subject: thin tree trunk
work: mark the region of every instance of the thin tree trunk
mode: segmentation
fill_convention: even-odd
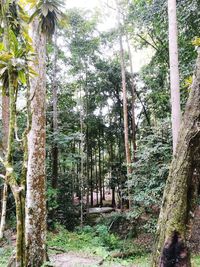
[[[3,153],[6,153],[7,149],[8,138],[9,128],[9,97],[6,92],[6,88],[2,88],[2,128],[3,136],[2,134],[3,148]],[[7,206],[8,188],[8,184],[5,182],[4,182],[2,198],[1,220],[0,225],[0,239],[2,239],[3,238],[6,225],[6,212]]]
[[[93,161],[92,148],[91,149],[91,159],[90,174],[90,181],[91,189],[90,187],[91,199],[91,204],[90,202],[92,208],[93,206]]]
[[[173,144],[173,154],[175,154],[178,136],[179,131],[181,122],[181,117],[180,96],[179,74],[178,57],[178,32],[177,28],[176,7],[176,0],[168,0],[168,7],[169,29],[169,46],[170,68],[170,80],[171,94],[172,116],[172,122]]]
[[[136,131],[135,114],[135,85],[133,69],[132,56],[131,50],[129,42],[127,32],[126,34],[126,39],[128,50],[129,59],[131,74],[131,92],[132,100],[131,104],[132,118],[132,134],[133,152],[133,161],[137,160],[136,159]]]
[[[46,199],[45,195],[46,187],[45,159],[46,153],[45,154],[46,131],[46,53],[46,35],[43,33],[39,33],[38,27],[39,23],[38,19],[36,17],[31,24],[31,36],[33,40],[33,45],[36,54],[34,62],[38,62],[38,64],[33,66],[38,75],[31,79],[31,106],[32,112],[31,129],[28,135],[28,158],[27,181],[26,208],[26,228],[25,226],[26,234],[26,266],[41,266],[46,260]]]
[[[99,201],[99,193],[98,178],[98,166],[97,157],[97,153],[95,149],[95,168],[96,182],[96,204],[98,207]]]
[[[86,127],[86,144],[87,156],[86,163],[87,179],[87,183],[86,198],[86,205],[87,213],[89,213],[89,133],[88,124]]]
[[[115,194],[115,185],[116,187],[115,182],[114,180],[113,182],[114,177],[113,176],[113,170],[114,172],[113,167],[114,156],[113,153],[113,145],[111,141],[110,152],[110,156],[111,172],[111,181],[112,197],[112,207],[114,208],[116,207]]]
[[[53,90],[53,135],[54,137],[52,149],[52,160],[53,158],[52,167],[52,186],[55,190],[57,188],[58,178],[58,145],[56,139],[58,132],[58,120],[57,101],[58,103],[57,84],[56,76],[57,70],[57,60],[58,56],[57,39],[57,34],[55,30],[54,39],[54,51],[53,70],[52,88]]]
[[[82,90],[80,93],[81,108],[80,113],[80,123],[81,135],[80,152],[81,162],[80,177],[81,197],[80,201],[81,211],[81,227],[83,227],[83,204],[84,188],[84,145],[83,128],[83,107],[82,94]]]
[[[182,267],[191,267],[189,249],[188,245],[190,234],[191,215],[195,207],[200,178],[200,133],[199,129],[200,121],[200,70],[200,50],[198,51],[197,67],[192,87],[189,98],[187,102],[184,117],[181,125],[176,152],[172,161],[169,175],[165,189],[162,206],[159,218],[156,243],[152,266],[155,267],[165,267],[169,266]]]
[[[101,139],[100,128],[99,131],[99,138],[98,142],[99,158],[99,165],[98,163],[99,167],[99,187],[100,199],[99,203],[101,208],[103,205],[103,199],[102,184],[102,179],[101,164],[101,144],[100,137]]]
[[[103,174],[102,185],[102,199],[105,200],[106,200],[105,193],[105,178]],[[103,152],[102,159],[102,166],[104,171],[104,141],[102,143],[102,154]],[[102,128],[102,133],[103,141],[104,139],[104,132]]]
[[[128,116],[127,97],[126,83],[125,66],[124,53],[123,46],[122,37],[120,20],[120,16],[118,14],[118,21],[120,30],[119,37],[120,49],[121,67],[122,84],[123,100],[123,107],[124,125],[124,136],[125,150],[127,169],[127,179],[129,180],[129,176],[130,176],[132,172],[131,163],[131,158],[129,142],[129,138],[128,129],[129,129],[128,122]],[[128,190],[129,204],[129,208],[131,208],[130,193],[130,188],[129,181],[128,182]]]
[[[2,204],[1,216],[0,231],[0,239],[2,239],[3,238],[6,224],[6,210],[7,204],[8,190],[8,186],[6,182],[5,181],[3,188]]]

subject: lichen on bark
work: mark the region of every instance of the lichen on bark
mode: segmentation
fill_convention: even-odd
[[[46,198],[45,194],[46,188],[45,162],[45,158],[46,124],[46,107],[45,103],[46,99],[46,62],[45,64],[46,56],[46,34],[38,31],[39,20],[35,17],[31,24],[31,35],[35,52],[34,64],[32,67],[38,75],[33,77],[30,80],[31,109],[31,121],[30,130],[28,134],[28,153],[27,184],[26,203],[26,225],[25,229],[26,243],[26,266],[42,266],[42,265],[46,259]]]

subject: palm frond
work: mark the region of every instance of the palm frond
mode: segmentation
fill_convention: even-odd
[[[54,33],[56,25],[58,21],[60,16],[62,16],[61,8],[63,7],[61,1],[57,0],[51,0],[43,1],[45,0],[40,0],[37,5],[37,8],[30,18],[30,21],[32,21],[34,17],[38,16],[39,18],[39,30],[44,33],[45,33],[49,36],[50,36]]]

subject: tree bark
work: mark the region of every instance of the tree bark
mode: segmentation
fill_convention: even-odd
[[[2,88],[2,134],[3,153],[5,154],[7,150],[8,137],[9,129],[9,97],[6,91],[6,88]],[[1,220],[0,227],[0,239],[2,239],[3,238],[6,225],[6,212],[7,204],[8,190],[8,186],[7,182],[4,182],[2,198]]]
[[[199,185],[200,173],[200,108],[200,56],[200,51],[198,51],[197,65],[193,83],[188,101],[187,102],[184,117],[181,125],[176,152],[172,161],[171,167],[164,194],[163,201],[158,223],[155,252],[154,251],[152,267],[165,267],[169,266],[180,267],[191,267],[189,249],[188,245],[190,234],[191,215],[195,207]]]
[[[172,123],[173,145],[173,154],[175,154],[178,136],[179,131],[181,122],[181,116],[180,95],[179,75],[178,48],[178,40],[176,10],[176,0],[168,0],[168,7],[169,29],[169,47],[170,69],[170,79],[171,95],[172,117]]]
[[[54,38],[54,52],[53,71],[52,87],[53,91],[53,135],[54,137],[52,149],[52,160],[53,158],[52,167],[52,186],[55,190],[57,188],[58,178],[58,145],[56,140],[56,136],[58,133],[58,116],[57,105],[58,99],[56,75],[57,69],[58,47],[57,49],[57,34],[55,31]]]
[[[128,50],[129,59],[131,74],[131,93],[132,99],[131,103],[132,119],[132,134],[133,152],[133,161],[136,161],[136,131],[135,114],[135,98],[136,100],[135,85],[133,69],[132,56],[132,55],[130,46],[127,33],[126,34],[126,39]]]
[[[91,152],[90,150],[91,156],[90,154],[91,158],[90,164],[91,162],[90,169],[90,187],[91,201],[90,203],[91,205],[92,208],[94,203],[93,202],[93,192],[94,188],[93,183],[93,154],[92,153],[93,151],[91,146]]]
[[[98,145],[99,161],[98,163],[99,167],[99,192],[100,196],[98,197],[100,197],[99,202],[100,207],[104,206],[103,205],[103,198],[102,183],[102,176],[101,161],[101,131],[99,127],[99,134]]]
[[[31,89],[31,109],[32,113],[31,128],[28,137],[28,158],[27,181],[26,208],[26,225],[25,229],[26,241],[26,266],[42,266],[46,259],[46,200],[45,193],[46,187],[45,158],[46,154],[45,152],[46,130],[45,128],[46,124],[46,65],[46,36],[44,33],[40,33],[38,26],[39,22],[36,17],[31,24],[31,35],[33,42],[33,46],[35,50],[35,58],[34,63],[37,62],[33,67],[38,75],[30,79]]]

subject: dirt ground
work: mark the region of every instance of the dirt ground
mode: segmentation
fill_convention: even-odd
[[[70,253],[59,254],[51,256],[50,259],[54,266],[57,267],[83,267],[88,266],[93,267],[97,266],[108,267],[121,267],[126,266],[116,263],[104,263],[100,257],[94,257],[90,256],[80,253],[68,252]],[[139,267],[134,265],[133,265],[129,265],[129,267]]]
[[[55,266],[56,267],[73,267],[90,266],[98,266],[101,260],[101,258],[95,257],[89,257],[85,255],[78,253],[69,252],[69,253],[54,255],[50,257],[51,261]]]

